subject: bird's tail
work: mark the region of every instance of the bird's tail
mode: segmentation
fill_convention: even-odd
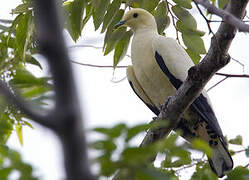
[[[233,167],[233,161],[231,156],[230,153],[229,153],[224,141],[220,138],[216,138],[219,140],[217,141],[213,141],[213,145],[212,143],[210,144],[212,149],[212,154],[210,158],[208,159],[209,161],[210,166],[212,170],[216,173],[218,177],[223,177],[227,171],[231,170]]]

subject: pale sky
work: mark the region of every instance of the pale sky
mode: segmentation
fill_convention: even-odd
[[[76,79],[77,87],[84,117],[84,124],[89,128],[100,126],[112,126],[121,122],[126,122],[131,125],[146,122],[150,122],[154,115],[137,97],[133,92],[128,84],[127,80],[117,83],[110,82],[112,79],[119,80],[126,76],[125,69],[117,69],[113,78],[113,70],[88,67],[73,65],[74,73]],[[232,138],[239,134],[243,136],[245,146],[249,145],[248,117],[249,97],[249,79],[233,78],[225,81],[221,84],[213,89],[208,93],[212,102],[216,115],[223,132],[228,138]],[[35,130],[28,128],[24,128],[24,145],[21,147],[14,132],[8,144],[22,153],[24,159],[34,165],[37,174],[41,176],[43,180],[61,180],[64,176],[63,167],[63,163],[61,158],[60,145],[57,139],[51,131],[31,122],[35,126]],[[100,49],[86,48],[75,48],[70,50],[71,59],[78,62],[105,65],[112,65],[112,54],[104,57]],[[245,73],[249,74],[248,45],[249,36],[243,33],[238,33],[233,42],[229,52],[231,57],[240,60],[245,66]],[[82,36],[76,44],[90,44],[96,46],[102,46],[104,35],[94,31],[92,24],[88,24],[82,33]],[[21,1],[15,0],[10,0],[1,5],[0,10],[0,19],[9,19],[14,18],[8,13]],[[239,74],[243,74],[242,67],[237,63],[232,61],[220,72]],[[240,155],[234,156],[235,165],[244,165],[248,163],[248,159],[242,159]],[[208,31],[206,25],[201,17],[195,16],[198,21],[198,26],[200,30]],[[208,83],[207,88],[211,86],[222,78],[216,76]],[[65,35],[67,46],[75,45],[74,44],[66,32]],[[167,36],[175,37],[175,31],[171,29],[166,31]],[[205,44],[208,49],[211,36],[205,35]],[[37,76],[43,74],[32,66],[28,68],[33,71]],[[129,58],[126,58],[121,64],[130,64]],[[88,140],[93,138],[86,135]],[[137,142],[140,143],[141,139],[138,138]],[[216,27],[212,26],[214,31]],[[127,53],[130,54],[130,49]]]

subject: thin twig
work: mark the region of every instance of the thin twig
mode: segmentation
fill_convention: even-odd
[[[209,31],[209,35],[211,32],[211,34],[215,36],[215,35],[210,26],[210,20],[208,20],[201,10],[198,4],[194,1],[195,4],[202,17],[203,17],[207,24]]]
[[[215,14],[220,17],[227,23],[234,26],[240,30],[242,32],[249,32],[249,25],[242,22],[243,21],[239,19],[235,17],[235,16],[228,12],[224,10],[220,9],[216,7],[207,0],[193,0],[195,3],[200,4],[207,9],[209,13],[214,14]]]
[[[248,149],[241,149],[243,150],[234,151],[234,153],[239,153],[244,152]]]
[[[217,75],[224,76],[228,78],[232,77],[235,78],[249,78],[249,75],[247,74],[233,74],[219,73],[214,73]]]
[[[81,45],[77,45],[69,46],[69,48],[75,48],[88,47],[97,49],[101,49],[104,47],[100,47],[92,45],[87,45],[83,44]]]
[[[229,78],[249,78],[249,75],[245,74],[231,74],[219,73],[215,73],[215,75],[225,76],[225,78],[224,78],[209,88],[207,91],[209,91],[218,85],[222,82]]]
[[[126,76],[124,77],[119,80],[114,80],[114,78],[110,81],[113,83],[119,83],[125,80],[127,77]]]
[[[165,1],[165,2],[167,6],[169,12],[171,16],[173,25],[175,27],[176,35],[176,40],[177,40],[179,44],[181,44],[179,38],[178,31],[176,27],[176,22],[175,24],[174,16],[169,7],[169,2],[166,0]]]
[[[177,173],[178,173],[183,170],[190,168],[197,165],[198,163],[203,162],[204,163],[208,161],[206,160],[199,160],[195,161],[195,162],[188,165],[182,165],[184,166],[180,168],[175,171]],[[194,160],[193,159],[193,161],[194,161]]]
[[[224,78],[212,86],[208,89],[207,88],[207,93],[209,91],[218,85],[222,82],[226,80],[228,77],[226,77]]]
[[[9,24],[10,24],[14,21],[12,20],[4,19],[0,19],[0,23]]]
[[[103,47],[102,47],[91,45],[81,44],[83,45],[75,45],[67,47],[69,48],[90,48],[99,49],[103,49]],[[132,57],[129,55],[125,55],[130,58]]]
[[[232,60],[236,62],[242,66],[243,72],[244,74],[244,71],[245,65],[238,60],[233,58],[231,58]]]
[[[92,67],[99,68],[114,68],[114,66],[110,65],[96,65],[92,64],[82,63],[71,60],[70,61],[70,62],[76,64],[84,66]],[[126,68],[129,66],[116,66],[116,68]]]

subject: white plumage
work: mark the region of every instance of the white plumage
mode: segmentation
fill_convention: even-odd
[[[157,26],[154,17],[148,12],[142,9],[136,8],[127,12],[118,26],[123,25],[129,26],[134,32],[131,48],[131,52],[132,66],[127,67],[127,76],[130,84],[135,92],[142,101],[157,115],[159,114],[159,107],[163,104],[167,97],[173,95],[176,90],[186,78],[188,69],[194,65],[192,61],[184,49],[173,39],[162,36],[157,33]],[[199,137],[207,142],[213,150],[212,155],[209,160],[212,170],[220,177],[224,176],[224,173],[233,168],[233,161],[226,147],[226,143],[219,125],[211,106],[210,101],[205,90],[200,95],[185,113],[184,116],[178,126],[183,132],[183,137],[190,142],[192,137]]]

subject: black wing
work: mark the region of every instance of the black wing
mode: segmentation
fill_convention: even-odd
[[[221,130],[216,117],[206,98],[205,98],[203,94],[200,94],[200,96],[196,98],[196,100],[191,104],[190,108],[194,111],[198,113],[204,121],[208,123],[218,136],[221,137],[225,144],[225,141]],[[169,70],[164,62],[164,61],[161,55],[157,52],[155,52],[155,57],[156,61],[160,68],[168,78],[172,85],[177,89],[181,86],[182,82],[182,81],[176,78]]]

